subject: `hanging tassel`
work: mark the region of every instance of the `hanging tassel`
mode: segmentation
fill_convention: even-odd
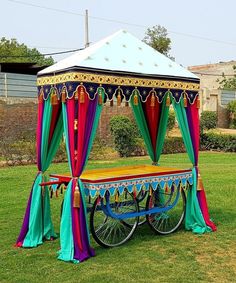
[[[198,94],[197,101],[197,107],[199,110],[200,106],[200,98]]]
[[[103,100],[102,93],[99,89],[99,91],[98,104],[101,105],[103,104]]]
[[[61,99],[62,103],[65,103],[66,101],[66,92],[64,89],[61,94]]]
[[[121,97],[120,90],[118,90],[117,101],[117,106],[120,106],[121,104]]]
[[[115,196],[115,202],[119,202],[119,193],[117,192]]]
[[[200,190],[204,190],[204,188],[201,176],[200,175],[199,173],[198,175],[198,183],[197,190],[199,191]]]
[[[80,101],[78,102],[82,103],[85,103],[85,95],[84,90],[85,89],[81,88],[80,95]]]
[[[50,97],[51,101],[51,105],[57,105],[59,101],[58,102],[58,98],[56,93],[53,89],[53,91],[51,95],[51,99]]]
[[[187,107],[187,97],[185,92],[184,91],[183,96],[184,107]]]
[[[149,192],[149,196],[152,196],[152,192],[153,192],[151,187],[150,185]]]
[[[60,190],[60,194],[63,194],[63,189],[64,185],[62,184],[61,183]]]
[[[50,198],[54,197],[53,196],[53,190],[54,189],[50,188]]]
[[[43,91],[42,88],[38,97],[38,101],[39,103],[43,103]]]
[[[165,193],[168,193],[168,189],[169,189],[167,184],[165,188]]]
[[[102,197],[98,196],[97,201],[97,205],[101,205],[101,198]]]
[[[78,100],[78,90],[77,90],[74,95],[74,99],[77,100]]]
[[[138,95],[136,90],[134,95],[133,102],[136,107],[137,106],[139,101]]]
[[[166,106],[169,107],[171,103],[169,93],[167,95],[166,102]]]
[[[151,102],[150,106],[153,107],[155,106],[155,95],[153,91],[151,97]]]
[[[74,196],[73,207],[76,208],[80,208],[80,193],[78,185],[76,184],[75,190],[74,192]]]
[[[134,185],[133,190],[133,196],[135,200],[137,196],[137,194],[136,187]]]
[[[78,161],[77,160],[77,155],[78,153],[76,149],[74,152],[74,160]]]
[[[76,118],[74,121],[74,130],[77,131],[78,129],[78,120]]]

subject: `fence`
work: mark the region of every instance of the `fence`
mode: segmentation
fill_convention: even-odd
[[[9,97],[13,97],[24,98],[24,97],[29,98],[35,98],[37,97],[36,76],[34,75],[27,75],[11,73],[0,73],[0,97],[5,97],[5,98]]]
[[[221,93],[221,104],[222,106],[226,106],[229,102],[235,100],[236,98],[236,91],[228,90],[222,90]]]

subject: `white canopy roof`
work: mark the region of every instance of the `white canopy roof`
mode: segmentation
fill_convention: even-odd
[[[124,30],[121,30],[83,50],[79,51],[51,66],[46,68],[38,73],[38,75],[42,75],[75,68],[88,68],[113,71],[116,72],[120,72],[137,73],[145,75],[180,77],[194,79],[198,79],[198,77],[186,69],[171,60],[132,35]]]

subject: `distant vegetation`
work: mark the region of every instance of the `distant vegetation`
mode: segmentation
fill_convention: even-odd
[[[36,63],[40,66],[46,66],[51,65],[55,62],[54,61],[52,57],[46,57],[39,52],[36,48],[32,48],[32,49],[28,47],[24,43],[20,44],[16,39],[7,39],[3,36],[0,40],[0,62],[3,63]]]
[[[145,33],[145,36],[143,40],[145,43],[149,45],[156,50],[166,56],[173,60],[175,59],[169,54],[169,53],[171,49],[171,40],[168,36],[168,34],[167,29],[159,25],[157,25],[150,28],[149,27]]]

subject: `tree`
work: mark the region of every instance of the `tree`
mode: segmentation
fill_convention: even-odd
[[[159,25],[157,25],[150,28],[149,27],[145,33],[145,36],[143,40],[146,43],[156,50],[170,58],[173,59],[175,59],[170,56],[169,52],[171,49],[171,40],[168,36],[167,29]]]
[[[27,47],[25,44],[22,44],[18,43],[16,39],[11,39],[9,40],[4,37],[2,37],[0,41],[0,61],[1,63],[5,62],[10,63],[36,63],[40,66],[51,65],[55,62],[54,61],[52,57],[46,57],[43,55],[35,48],[32,49]]]
[[[234,65],[233,68],[234,73],[233,77],[227,78],[223,72],[222,77],[222,79],[217,79],[217,82],[219,82],[220,88],[223,89],[232,90],[236,90],[236,65]]]

